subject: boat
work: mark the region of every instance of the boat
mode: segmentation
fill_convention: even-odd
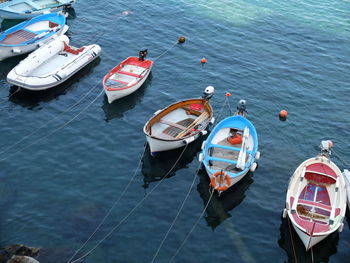
[[[0,18],[9,19],[23,19],[23,20],[32,18],[41,15],[49,13],[59,12],[75,3],[75,0],[11,0],[0,3]]]
[[[306,160],[299,165],[290,179],[286,199],[286,206],[283,212],[283,218],[288,216],[294,228],[304,245],[306,250],[308,250],[331,234],[337,231],[341,232],[343,228],[343,222],[346,210],[346,196],[345,181],[339,168],[330,159],[332,141],[321,141],[321,152],[315,157]]]
[[[196,140],[201,135],[206,135],[209,124],[214,122],[213,114],[213,110],[208,100],[213,96],[214,91],[214,87],[208,86],[205,90],[202,98],[187,99],[172,104],[161,110],[156,111],[153,117],[150,118],[144,126],[143,130],[149,144],[151,155],[155,155],[160,152],[180,148]]]
[[[134,92],[140,88],[150,74],[154,62],[150,60],[146,60],[142,57],[129,57],[123,61],[111,70],[103,79],[103,87],[108,99],[108,102],[111,103],[116,100],[126,96]]]
[[[65,26],[66,18],[63,14],[55,13],[50,14],[45,14],[31,19],[23,22],[12,27],[6,30],[0,34],[0,61],[10,57],[28,53],[35,50],[40,46],[54,38],[65,33],[68,29],[67,24]]]
[[[347,195],[347,204],[350,211],[350,171],[348,169],[344,169],[343,174],[345,180]]]
[[[7,81],[11,84],[30,90],[44,90],[58,85],[65,81],[94,60],[100,55],[101,49],[99,45],[95,44],[80,47],[80,48],[69,46],[69,39],[65,34],[52,40],[39,48],[30,54],[9,72],[7,76]]]
[[[208,137],[207,140],[203,142],[202,151],[199,155],[199,160],[204,166],[210,178],[210,186],[220,194],[228,189],[242,179],[249,171],[254,172],[257,167],[257,161],[260,157],[260,153],[258,150],[258,139],[256,130],[254,126],[246,117],[246,100],[240,100],[239,103],[238,110],[235,115],[224,119],[215,126]]]

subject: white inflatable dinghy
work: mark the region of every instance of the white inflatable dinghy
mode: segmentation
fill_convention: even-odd
[[[85,46],[78,49],[68,45],[69,39],[67,36],[63,35],[49,42],[30,54],[8,73],[7,77],[7,81],[11,84],[22,87],[29,90],[44,90],[58,85],[65,81],[99,56],[101,51],[100,46],[96,44]]]

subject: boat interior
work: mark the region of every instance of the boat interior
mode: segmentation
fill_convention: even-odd
[[[239,173],[243,170],[237,167],[238,159],[243,153],[242,145],[245,144],[245,153],[244,163],[248,162],[251,157],[251,149],[253,149],[253,137],[249,134],[248,138],[245,143],[243,140],[234,141],[229,139],[238,134],[241,136],[243,135],[243,130],[239,129],[231,128],[222,128],[215,136],[212,140],[208,146],[209,156],[208,161],[210,169],[227,171],[233,173]]]
[[[45,21],[41,21],[29,25],[24,28],[3,36],[3,38],[0,37],[0,44],[9,45],[17,45],[35,38],[39,38],[41,33],[46,33],[49,29],[53,29],[58,27],[59,25],[56,23],[47,20]]]
[[[305,220],[308,220],[322,224],[328,224],[328,223],[332,208],[331,203],[331,199],[329,193],[329,188],[334,188],[335,182],[336,182],[334,178],[315,172],[308,172],[308,170],[305,174],[306,184],[300,194],[298,199],[297,210],[300,217]]]
[[[33,5],[27,2],[22,2],[9,5],[9,8],[14,11],[17,12],[21,12],[25,13],[28,12],[32,12],[33,10],[49,8],[54,7],[60,4],[60,2],[56,0],[33,0],[32,3]]]
[[[107,79],[106,84],[108,86],[116,86],[119,88],[125,87],[134,83],[138,82],[147,72],[146,68],[137,65],[133,65],[127,64],[120,68],[117,72],[113,74]]]
[[[206,128],[209,122],[210,115],[202,104],[196,103],[190,103],[186,104],[180,104],[176,107],[165,114],[160,114],[157,118],[152,121],[152,124],[147,127],[151,136],[164,140],[177,140],[187,136],[196,134],[200,131]]]

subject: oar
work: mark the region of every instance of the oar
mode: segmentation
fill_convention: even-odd
[[[175,138],[178,139],[184,137],[192,128],[200,123],[209,117],[209,114],[207,112],[203,112],[201,115],[196,118],[196,120],[195,120],[184,130],[178,134]]]

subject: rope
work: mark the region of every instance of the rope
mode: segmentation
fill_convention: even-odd
[[[199,217],[197,219],[195,223],[192,227],[191,229],[186,236],[184,240],[176,251],[175,253],[169,261],[169,263],[173,261],[184,245],[187,241],[191,234],[194,230],[197,225],[204,214],[209,204],[214,193],[214,191],[212,191],[209,199],[207,203]]]
[[[17,90],[8,96],[6,96],[2,98],[4,102],[6,99],[7,97],[7,101],[9,99],[14,95],[22,89],[19,87],[18,86]]]
[[[290,220],[288,215],[287,214],[287,219],[289,228],[290,236],[292,247],[295,260],[295,263],[297,263],[297,260],[296,253],[293,240],[291,227],[290,224]]]
[[[219,122],[221,117],[221,115],[223,112],[223,110],[227,103],[229,104],[228,97],[225,96],[225,99],[221,109],[219,113],[217,118],[217,122]]]
[[[81,249],[83,249],[86,245],[100,228],[104,223],[112,211],[122,198],[125,194],[128,189],[136,176],[137,172],[139,168],[145,152],[147,143],[145,143],[143,151],[141,157],[135,170],[134,174],[121,194],[113,204],[112,206],[104,217],[96,228],[93,232],[83,244],[80,248],[76,250],[76,251],[68,261],[68,263],[72,261],[73,259]]]
[[[167,176],[175,167],[181,158],[186,149],[188,145],[187,143],[184,148],[179,157],[171,168],[163,178],[157,183],[153,189],[152,189],[147,193],[145,195],[136,205],[133,209],[131,209],[129,213],[116,225],[98,242],[95,246],[83,255],[77,259],[73,261],[67,261],[67,263],[75,263],[83,259],[93,252],[97,247],[115,231],[122,223],[126,221],[126,220],[148,197],[164,180]]]
[[[47,134],[47,135],[36,140],[30,144],[16,151],[11,154],[7,155],[7,157],[0,159],[0,163],[1,162],[16,154],[17,153],[22,151],[43,140],[50,136],[59,130],[63,128],[73,121],[82,113],[90,107],[103,93],[104,91],[103,89],[91,102],[76,115],[68,121],[57,128],[51,132]]]
[[[184,206],[194,185],[196,177],[198,173],[201,163],[200,163],[197,169],[197,171],[194,177],[188,192],[187,193],[184,200],[183,201],[178,212],[170,226],[161,243],[151,262],[152,263],[156,260],[155,259],[159,253],[163,245],[171,230],[180,214]]]
[[[26,139],[35,134],[41,129],[47,125],[55,120],[63,114],[69,111],[75,107],[76,106],[80,104],[82,100],[90,94],[98,85],[97,85],[90,90],[76,102],[73,105],[57,115],[52,119],[45,123],[44,123],[38,128],[29,134],[23,137],[23,138],[12,145],[8,147],[3,151],[0,152],[0,156],[1,155],[7,152]]]
[[[152,60],[154,61],[158,60],[158,59],[172,49],[178,42],[177,40],[173,45],[162,53],[157,57],[154,59]]]
[[[311,255],[312,263],[314,263],[314,258],[313,251],[313,247],[311,247],[310,251]]]
[[[350,164],[345,161],[333,150],[332,151],[333,155],[341,162],[343,166],[350,168]]]

